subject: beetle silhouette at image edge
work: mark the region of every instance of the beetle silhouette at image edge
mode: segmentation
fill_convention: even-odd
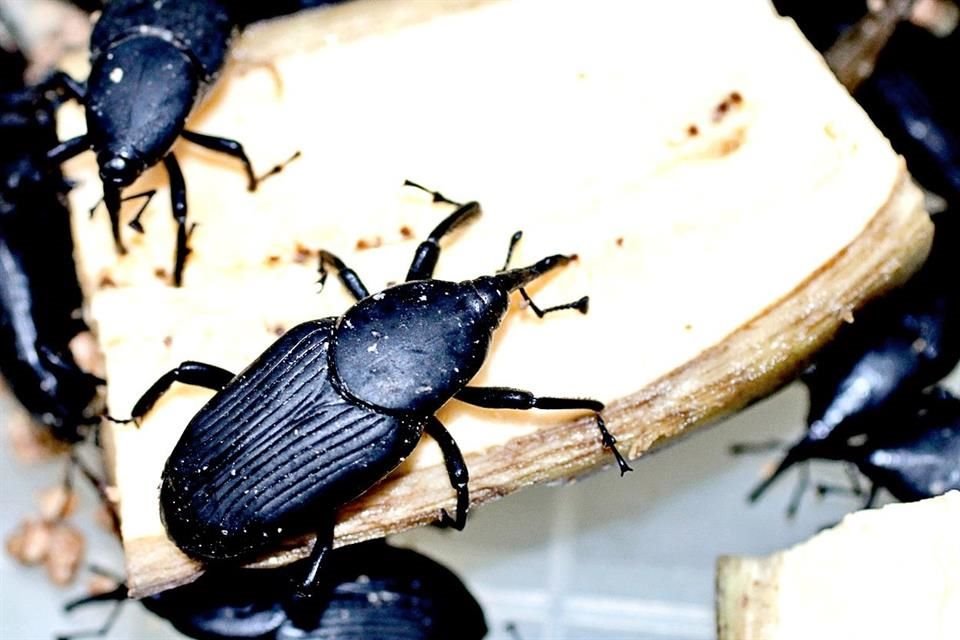
[[[481,211],[477,201],[459,205],[418,247],[405,281],[371,296],[357,274],[332,253],[320,251],[320,281],[324,283],[329,265],[357,302],[344,315],[309,321],[292,328],[238,375],[213,365],[188,361],[162,375],[133,406],[131,421],[143,417],[174,381],[217,391],[191,420],[167,461],[161,477],[160,512],[168,536],[182,551],[205,562],[240,561],[277,546],[282,539],[314,531],[318,534],[301,592],[308,595],[326,554],[332,547],[335,509],[376,485],[411,453],[425,431],[439,444],[457,500],[455,517],[441,509],[441,523],[462,530],[469,505],[467,466],[455,441],[434,414],[452,398],[483,408],[564,410],[583,409],[594,413],[603,444],[615,457],[622,475],[630,469],[601,417],[604,404],[594,399],[540,397],[516,388],[466,386],[485,362],[494,332],[509,309],[510,292],[519,290],[537,316],[563,309],[587,310],[587,298],[542,310],[533,303],[522,287],[573,258],[555,254],[524,268],[504,269],[495,274],[457,283],[432,279],[443,236]],[[435,201],[457,204],[432,191]]]

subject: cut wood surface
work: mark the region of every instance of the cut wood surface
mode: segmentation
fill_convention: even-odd
[[[811,638],[843,638],[952,640],[960,636],[960,548],[956,544],[960,530],[960,493],[955,492],[916,503],[891,505],[850,514],[840,524],[791,549],[765,557],[722,556],[717,565],[717,616],[719,640],[803,640]]]
[[[164,174],[154,169],[128,191],[159,189],[144,217],[145,236],[125,228],[128,255],[114,253],[105,214],[86,215],[101,193],[91,153],[70,162],[65,172],[80,183],[72,194],[81,276],[106,360],[110,413],[126,417],[136,399],[162,373],[188,358],[239,370],[296,321],[342,313],[351,301],[335,279],[317,294],[316,249],[332,250],[357,270],[372,291],[403,278],[417,242],[451,209],[402,184],[409,177],[454,198],[480,200],[485,213],[477,222],[446,239],[436,276],[455,280],[492,272],[502,264],[511,233],[525,230],[513,263],[520,265],[557,252],[576,253],[580,259],[530,289],[538,303],[550,305],[590,295],[590,313],[557,313],[540,320],[517,298],[474,385],[513,385],[542,395],[595,397],[608,403],[606,422],[631,459],[763,396],[784,383],[866,301],[904,280],[925,257],[933,230],[903,164],[796,29],[759,0],[643,4],[616,2],[362,0],[253,27],[241,39],[220,85],[190,123],[193,130],[238,138],[261,172],[299,150],[303,156],[251,194],[236,163],[182,142],[175,150],[186,176],[191,220],[197,223],[181,290],[169,286],[175,236]],[[484,411],[451,401],[439,414],[466,454],[474,506],[536,483],[567,479],[613,464],[590,417],[580,412]],[[108,424],[105,433],[119,494],[131,592],[138,597],[194,579],[202,569],[167,540],[158,516],[157,493],[162,465],[185,425],[211,393],[176,384],[139,428]],[[338,545],[432,523],[455,498],[434,443],[427,439],[389,479],[340,511],[336,533]],[[81,113],[64,110],[62,134],[83,131]],[[305,552],[302,541],[270,561],[287,561]]]

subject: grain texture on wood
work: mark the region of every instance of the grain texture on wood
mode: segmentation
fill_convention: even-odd
[[[545,306],[591,295],[590,314],[555,314],[539,320],[517,300],[474,384],[515,386],[550,396],[595,397],[608,403],[607,423],[631,459],[780,387],[861,305],[909,276],[928,251],[932,228],[903,164],[791,23],[777,19],[764,1],[660,3],[655,21],[634,2],[360,2],[285,19],[246,33],[218,89],[190,124],[197,131],[239,138],[260,170],[300,150],[303,156],[251,195],[236,164],[185,143],[175,147],[186,177],[191,219],[197,223],[182,290],[168,286],[175,239],[164,175],[153,170],[130,190],[159,189],[144,217],[145,236],[127,230],[128,255],[115,255],[105,218],[85,214],[100,195],[93,158],[79,156],[66,171],[81,183],[73,194],[80,270],[107,365],[110,412],[122,417],[158,375],[188,358],[239,370],[294,322],[342,313],[350,299],[333,279],[316,295],[315,250],[337,252],[376,290],[403,277],[418,241],[451,209],[402,184],[406,177],[437,188],[453,199],[479,199],[485,212],[477,222],[445,240],[436,276],[457,280],[497,270],[515,229],[526,232],[513,262],[519,265],[556,252],[576,253],[580,259],[530,289]],[[578,412],[483,411],[453,401],[438,414],[466,453],[474,506],[536,483],[572,478],[612,463],[590,418]],[[202,569],[166,541],[155,498],[162,466],[185,424],[211,393],[176,385],[138,429],[110,424],[106,430],[119,491],[131,591],[137,597],[190,580]],[[435,445],[427,439],[391,477],[340,513],[336,540],[344,544],[433,522],[454,500]],[[63,133],[83,129],[79,112],[64,112]],[[296,545],[274,563],[305,553]]]

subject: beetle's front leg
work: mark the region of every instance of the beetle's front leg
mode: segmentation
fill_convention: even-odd
[[[448,199],[437,192],[425,188],[408,180],[403,184],[426,191],[434,196],[434,202],[445,202],[459,207],[438,224],[430,233],[427,239],[422,242],[418,246],[405,280],[408,281],[428,279],[432,277],[440,254],[439,242],[441,238],[459,226],[480,213],[480,205],[476,202],[461,204]]]
[[[325,250],[319,250],[319,258],[318,273],[319,275],[318,282],[322,288],[326,281],[328,273],[326,268],[327,264],[335,269],[337,277],[354,298],[358,301],[368,296],[369,292],[357,273],[351,268],[346,265],[339,257]]]
[[[467,514],[469,507],[468,471],[465,461],[459,448],[454,439],[440,421],[432,416],[426,425],[425,430],[437,443],[441,450],[451,484],[456,491],[457,497],[456,515],[452,519],[445,509],[441,510],[442,517],[441,522],[444,526],[449,526],[457,530],[461,530],[465,527]]]
[[[601,415],[604,405],[597,400],[587,399],[547,397],[538,397],[527,391],[506,387],[465,387],[455,395],[457,399],[472,405],[484,408],[492,408],[526,410],[533,409],[557,410],[582,409],[594,412],[604,447],[611,450],[617,461],[621,475],[632,469],[616,447],[616,438],[609,432]]]
[[[159,378],[141,397],[133,407],[130,420],[114,420],[118,422],[129,422],[143,417],[155,404],[169,388],[175,382],[207,388],[219,392],[231,380],[235,377],[233,373],[217,366],[193,361],[185,361]]]
[[[65,72],[60,70],[55,70],[40,84],[40,88],[44,91],[57,91],[61,92],[69,98],[83,103],[86,93],[86,89],[85,84],[76,80]]]

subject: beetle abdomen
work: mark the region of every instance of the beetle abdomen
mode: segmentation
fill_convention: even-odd
[[[374,485],[413,450],[424,428],[423,419],[403,419],[386,416],[347,401],[330,383],[328,372],[328,350],[333,327],[333,318],[300,324],[274,343],[267,351],[201,409],[188,426],[165,466],[161,491],[161,513],[170,538],[186,552],[206,560],[223,560],[251,554],[276,545],[277,540],[315,530],[333,509]]]

